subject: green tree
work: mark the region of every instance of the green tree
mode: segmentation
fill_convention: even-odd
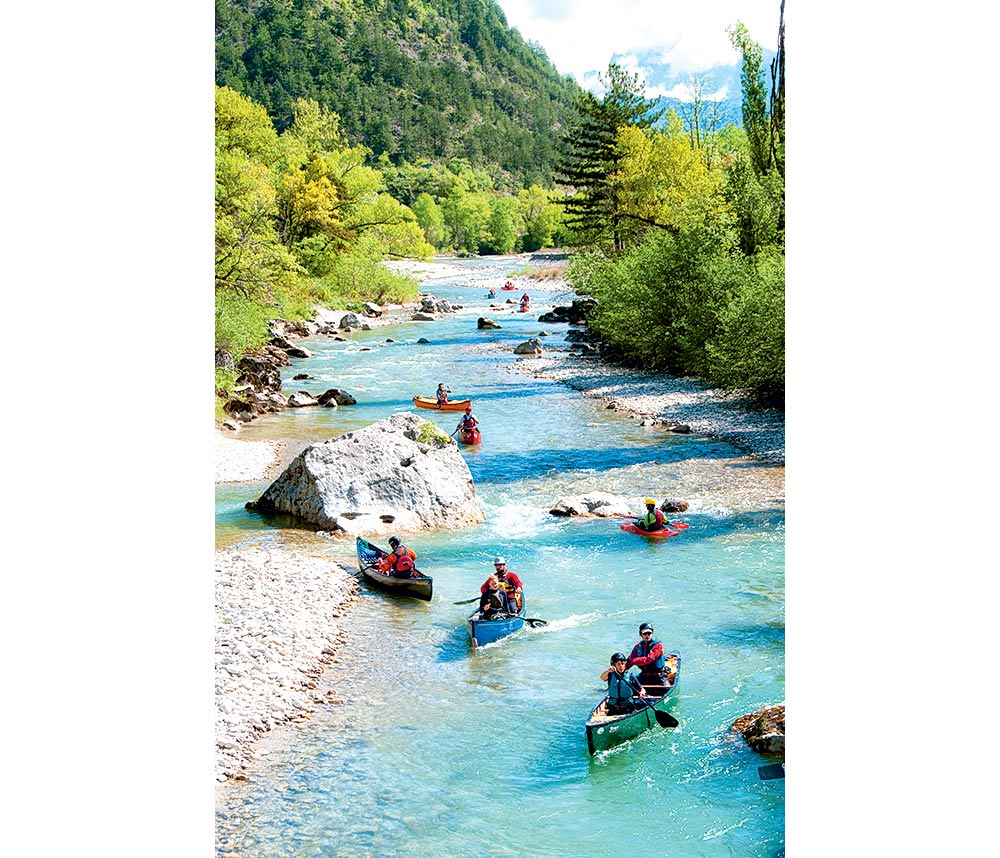
[[[516,199],[512,197],[501,197],[490,200],[490,210],[485,237],[483,243],[488,253],[505,254],[514,250],[522,227],[522,220],[519,207]]]
[[[428,192],[421,192],[412,204],[411,209],[416,217],[427,241],[436,248],[444,247],[447,243],[448,235],[441,208]]]
[[[561,207],[552,201],[552,194],[534,183],[532,186],[519,192],[517,197],[521,215],[525,228],[525,233],[522,239],[522,250],[531,251],[552,246],[555,237],[561,226]]]
[[[619,155],[616,144],[620,130],[627,127],[648,128],[659,118],[660,112],[654,111],[654,101],[645,99],[645,88],[636,74],[629,74],[613,62],[608,68],[607,78],[601,77],[607,91],[601,100],[586,91],[575,103],[577,116],[562,139],[562,159],[558,166],[557,177],[562,184],[572,187],[574,193],[563,200],[569,225],[578,231],[583,242],[594,245],[608,245],[617,253],[623,249],[625,239],[622,220],[621,203],[612,178],[618,169]]]

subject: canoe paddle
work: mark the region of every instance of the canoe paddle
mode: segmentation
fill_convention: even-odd
[[[647,706],[652,709],[655,718],[658,724],[665,729],[679,726],[679,721],[668,713],[656,709],[654,703],[644,698],[635,698]]]
[[[785,772],[784,763],[776,763],[757,767],[760,780],[769,780],[785,777]]]

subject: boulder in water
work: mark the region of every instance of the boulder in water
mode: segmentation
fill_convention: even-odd
[[[307,447],[248,509],[290,513],[330,533],[376,534],[444,527],[455,528],[481,522],[485,517],[477,501],[471,472],[458,448],[433,423],[416,414],[403,412],[334,439]]]
[[[501,326],[492,320],[486,317],[479,317],[477,321],[477,328],[481,330],[487,329],[500,329]]]
[[[734,721],[731,728],[741,734],[751,749],[757,753],[780,756],[783,760],[785,751],[785,707],[782,703],[763,708],[742,716]]]
[[[538,355],[543,353],[543,348],[540,340],[535,336],[520,344],[514,349],[514,353],[521,355],[527,354],[534,355]]]
[[[591,517],[614,517],[630,514],[628,502],[624,497],[617,496],[604,492],[594,492],[579,496],[573,496],[559,499],[549,512],[553,515],[566,517],[570,516]]]

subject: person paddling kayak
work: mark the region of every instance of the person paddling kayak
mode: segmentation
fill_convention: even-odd
[[[479,424],[479,422],[473,414],[471,404],[465,407],[465,411],[457,426],[455,431],[457,432],[461,430],[470,431],[476,428]]]
[[[652,498],[647,497],[644,502],[646,506],[646,514],[636,520],[636,527],[648,532],[660,531],[666,527],[666,525],[662,511],[656,507],[656,501]]]

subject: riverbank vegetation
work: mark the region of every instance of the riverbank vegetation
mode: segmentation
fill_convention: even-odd
[[[598,300],[589,324],[609,347],[608,352],[629,365],[698,376],[722,387],[748,389],[761,403],[784,406],[784,56],[782,22],[769,96],[765,87],[760,48],[740,24],[730,30],[731,41],[743,56],[744,128],[729,126],[714,132],[699,126],[697,104],[685,122],[671,112],[662,121],[637,78],[615,65],[609,66],[606,93],[602,101],[587,92],[577,102],[577,119],[566,138],[561,177],[577,190],[565,203],[580,249],[569,268],[573,288]]]
[[[365,147],[347,145],[341,136],[337,116],[314,102],[300,99],[294,103],[295,121],[280,135],[261,106],[227,87],[216,89],[215,278],[215,346],[234,360],[267,342],[267,319],[280,317],[292,320],[312,317],[316,303],[339,308],[355,306],[364,300],[401,301],[416,298],[416,282],[389,272],[380,262],[384,257],[429,257],[433,252],[412,212],[387,193],[380,172],[365,165]],[[223,366],[216,373],[217,386],[230,390],[236,372]]]

